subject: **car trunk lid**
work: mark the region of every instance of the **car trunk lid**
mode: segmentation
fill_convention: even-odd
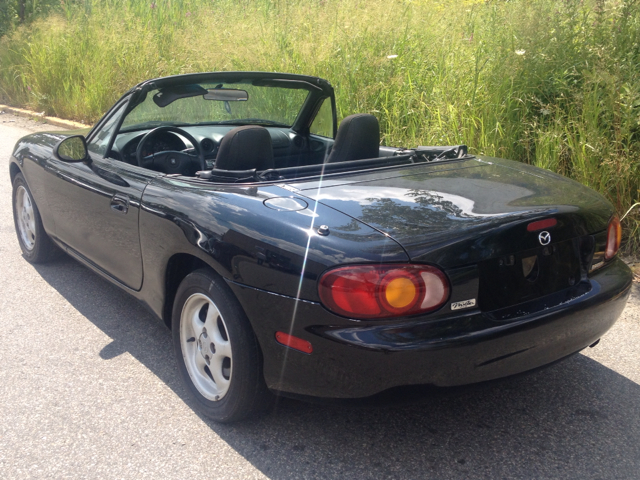
[[[586,273],[595,245],[592,235],[605,229],[613,210],[611,206],[601,195],[567,178],[519,163],[494,158],[473,158],[414,165],[392,169],[331,176],[288,184],[299,193],[345,213],[391,237],[403,246],[413,262],[433,263],[447,270],[466,265],[477,265],[480,279],[479,294],[483,310],[493,310],[546,295],[578,283]],[[528,227],[540,219],[553,219],[557,224],[544,228]]]

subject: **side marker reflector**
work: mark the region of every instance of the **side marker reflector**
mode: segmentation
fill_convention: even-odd
[[[312,344],[305,340],[288,334],[283,332],[278,331],[275,335],[277,342],[281,344],[302,352],[307,354],[311,354],[313,350]]]

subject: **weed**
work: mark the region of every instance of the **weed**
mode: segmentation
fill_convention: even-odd
[[[380,120],[384,144],[405,146],[466,143],[473,153],[514,159],[558,172],[595,188],[609,198],[621,215],[640,198],[640,2],[629,0],[514,0],[507,2],[494,0],[171,0],[84,0],[81,4],[67,3],[53,15],[17,30],[0,40],[0,100],[80,121],[93,122],[127,89],[146,78],[189,72],[223,70],[258,70],[303,73],[327,78],[336,86],[338,117],[358,112],[373,112]],[[639,251],[640,209],[635,209],[624,220],[627,250]]]

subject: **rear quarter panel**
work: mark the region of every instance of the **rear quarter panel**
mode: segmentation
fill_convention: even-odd
[[[408,257],[400,245],[373,229],[329,207],[305,200],[277,185],[253,186],[212,185],[201,181],[189,181],[165,177],[154,180],[144,191],[140,216],[140,237],[145,273],[144,289],[148,297],[147,302],[158,314],[164,301],[166,267],[172,256],[183,253],[192,255],[204,261],[226,280],[270,292],[318,302],[317,279],[327,268],[344,263],[407,262]],[[264,201],[278,197],[298,198],[309,207],[298,211],[275,210],[266,206]],[[319,225],[328,225],[330,234],[322,237],[317,232]]]

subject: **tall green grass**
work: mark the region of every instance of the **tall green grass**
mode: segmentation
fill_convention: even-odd
[[[600,191],[610,199],[622,215],[640,196],[640,0],[495,0],[491,1],[403,0],[84,0],[75,4],[67,2],[55,14],[13,32],[0,41],[0,100],[88,123],[95,121],[126,89],[147,78],[187,72],[218,70],[263,70],[313,74],[329,79],[336,86],[339,118],[357,112],[372,112],[380,119],[384,144],[405,146],[466,143],[474,153],[511,158],[562,173]],[[640,213],[634,210],[623,222],[628,249],[636,253],[640,248]]]

